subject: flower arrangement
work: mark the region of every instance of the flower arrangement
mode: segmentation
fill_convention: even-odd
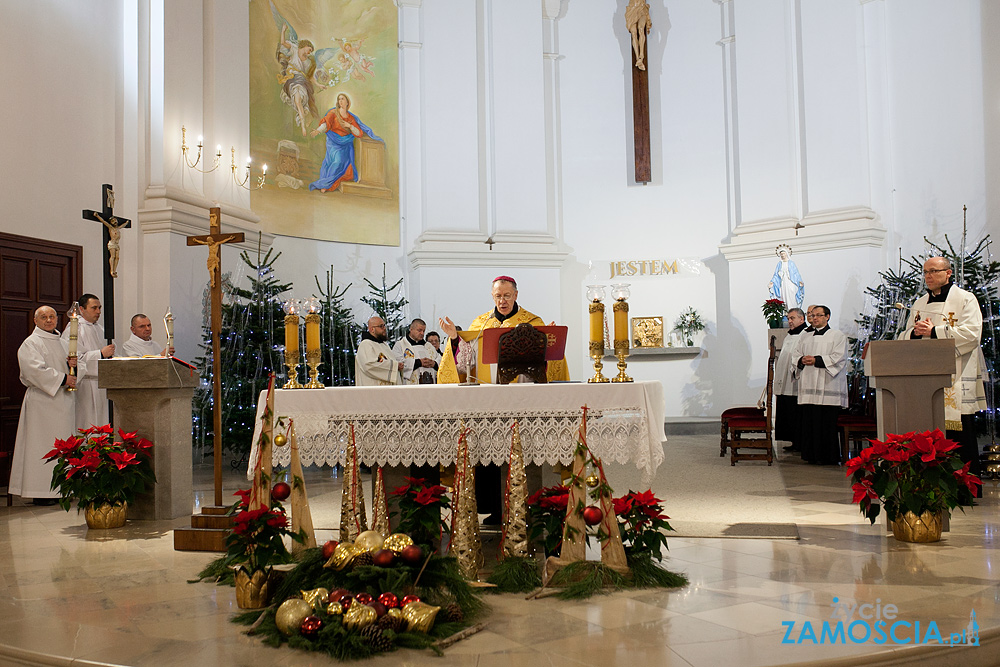
[[[47,462],[55,461],[52,477],[51,488],[60,492],[59,506],[68,511],[74,499],[78,504],[78,512],[89,505],[132,503],[137,495],[147,491],[155,482],[150,457],[151,441],[137,436],[136,432],[126,433],[119,428],[119,441],[114,440],[114,428],[109,424],[79,430],[79,436],[71,436],[64,440],[56,439],[52,450],[43,457]]]
[[[441,510],[451,507],[449,498],[443,494],[448,490],[439,484],[428,485],[427,480],[422,478],[405,477],[407,484],[397,488],[390,493],[398,510],[392,512],[393,517],[398,514],[400,518],[396,532],[404,533],[411,536],[415,543],[421,545],[431,545],[439,539],[442,533],[449,530],[447,525],[441,518]]]
[[[772,298],[766,300],[762,306],[762,311],[765,318],[772,328],[778,328],[773,326],[776,322],[779,325],[786,313],[785,303],[782,299]]]
[[[240,498],[230,510],[229,515],[233,517],[233,531],[226,539],[227,555],[224,559],[225,565],[244,565],[251,573],[278,564],[291,562],[291,555],[285,545],[283,539],[286,535],[303,544],[306,536],[303,531],[292,533],[289,529],[289,523],[283,507],[280,502],[272,498],[270,507],[263,504],[256,508],[249,507],[251,490],[239,490],[234,494]]]
[[[973,496],[981,480],[968,472],[969,464],[963,464],[957,454],[958,444],[947,439],[939,429],[920,433],[888,434],[885,442],[871,439],[872,446],[862,450],[858,456],[849,460],[846,465],[846,475],[852,479],[854,495],[853,502],[858,503],[863,514],[874,523],[883,505],[888,519],[892,522],[907,511],[919,516],[926,512],[934,513],[974,505]]]
[[[689,347],[693,345],[692,335],[696,333],[702,331],[706,328],[706,324],[700,315],[693,307],[689,307],[687,310],[683,311],[674,324],[674,331],[678,331]]]

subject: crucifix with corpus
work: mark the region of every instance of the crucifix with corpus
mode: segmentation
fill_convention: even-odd
[[[113,341],[115,335],[114,296],[114,280],[117,276],[117,269],[119,261],[121,229],[131,227],[130,220],[114,216],[114,203],[115,199],[112,185],[103,183],[103,206],[101,211],[83,210],[82,217],[87,220],[99,221],[103,226],[104,253],[103,258],[108,267],[108,272],[104,274],[103,285],[103,308],[105,336],[109,343]]]
[[[626,26],[631,36],[632,53],[634,62],[631,68],[632,76],[634,151],[634,176],[636,183],[647,183],[651,181],[650,132],[646,37],[652,26],[649,11],[649,5],[643,0],[629,0],[625,13]]]
[[[207,266],[210,277],[212,350],[213,356],[212,368],[213,382],[213,430],[214,438],[213,447],[214,469],[214,505],[222,506],[222,430],[220,337],[221,323],[221,244],[244,242],[244,233],[221,234],[221,209],[217,206],[210,210],[210,231],[209,235],[187,236],[187,246],[203,245],[208,247],[208,255]]]

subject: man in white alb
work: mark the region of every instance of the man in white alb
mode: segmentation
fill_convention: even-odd
[[[78,301],[81,316],[79,322],[77,349],[79,359],[83,361],[86,372],[79,373],[76,395],[76,428],[88,428],[92,425],[102,426],[109,423],[108,401],[105,390],[98,387],[98,363],[100,359],[108,359],[114,356],[115,348],[114,343],[105,343],[104,330],[98,322],[102,309],[102,304],[96,296],[90,293],[81,295]],[[69,327],[61,334],[64,340],[69,341]]]
[[[797,399],[797,383],[793,375],[791,361],[801,339],[801,335],[806,327],[805,316],[801,308],[791,308],[787,314],[789,330],[782,344],[781,350],[775,364],[773,390],[775,397],[776,414],[775,419],[775,439],[791,442],[789,446],[784,447],[784,451],[795,452],[800,451],[797,444],[799,413]]]
[[[59,494],[51,489],[52,470],[56,462],[43,463],[43,456],[52,449],[56,439],[66,439],[76,433],[74,395],[66,389],[77,386],[77,378],[69,373],[69,368],[75,365],[81,375],[85,369],[82,359],[68,359],[68,343],[60,337],[56,328],[58,317],[53,307],[43,306],[35,311],[33,332],[23,341],[17,353],[21,382],[26,388],[17,429],[8,491],[12,495],[29,498],[37,505],[54,504]]]
[[[814,331],[800,334],[801,339],[792,360],[798,385],[799,426],[798,433],[800,440],[798,444],[804,461],[821,465],[836,465],[841,457],[837,421],[841,408],[847,407],[847,338],[845,334],[829,327],[830,309],[824,305],[816,305],[811,309]]]
[[[392,348],[396,359],[403,363],[402,375],[404,384],[415,384],[436,383],[436,378],[438,365],[435,359],[436,352],[430,344],[424,340],[424,333],[427,327],[425,321],[416,317],[410,324],[407,335],[396,342]]]
[[[391,348],[387,343],[387,335],[385,321],[380,316],[373,316],[368,320],[367,331],[363,332],[361,342],[356,353],[355,364],[355,386],[387,386],[398,385],[402,383],[400,374],[404,366],[403,362],[397,361]]]
[[[131,334],[129,338],[122,346],[122,356],[129,357],[158,356],[174,356],[174,347],[167,349],[168,354],[164,355],[162,347],[152,339],[152,326],[151,321],[145,314],[139,313],[132,317],[130,326]]]

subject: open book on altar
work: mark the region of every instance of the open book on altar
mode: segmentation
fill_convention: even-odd
[[[477,350],[481,363],[488,364],[496,364],[498,360],[499,340],[501,335],[513,331],[512,327],[499,327],[489,329],[470,331],[461,330],[457,332],[462,339],[468,342],[479,342]],[[568,326],[534,326],[535,330],[545,333],[547,340],[545,359],[549,361],[562,359],[565,355],[565,350]]]

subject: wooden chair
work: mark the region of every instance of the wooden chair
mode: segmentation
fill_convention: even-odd
[[[865,391],[865,382],[862,376],[856,374],[850,377],[848,392],[851,411],[838,416],[837,425],[839,430],[841,450],[841,463],[845,464],[850,456],[851,442],[856,442],[859,450],[864,447],[866,439],[877,437],[877,419],[875,398],[873,394]]]
[[[774,365],[776,356],[775,335],[769,337],[769,352],[767,378],[765,390],[765,405],[763,415],[737,416],[728,418],[728,429],[733,436],[729,446],[731,453],[731,465],[735,467],[736,461],[755,460],[766,460],[769,466],[773,463],[772,405],[773,393]],[[744,436],[756,436],[746,440]],[[752,451],[741,453],[740,449]]]

